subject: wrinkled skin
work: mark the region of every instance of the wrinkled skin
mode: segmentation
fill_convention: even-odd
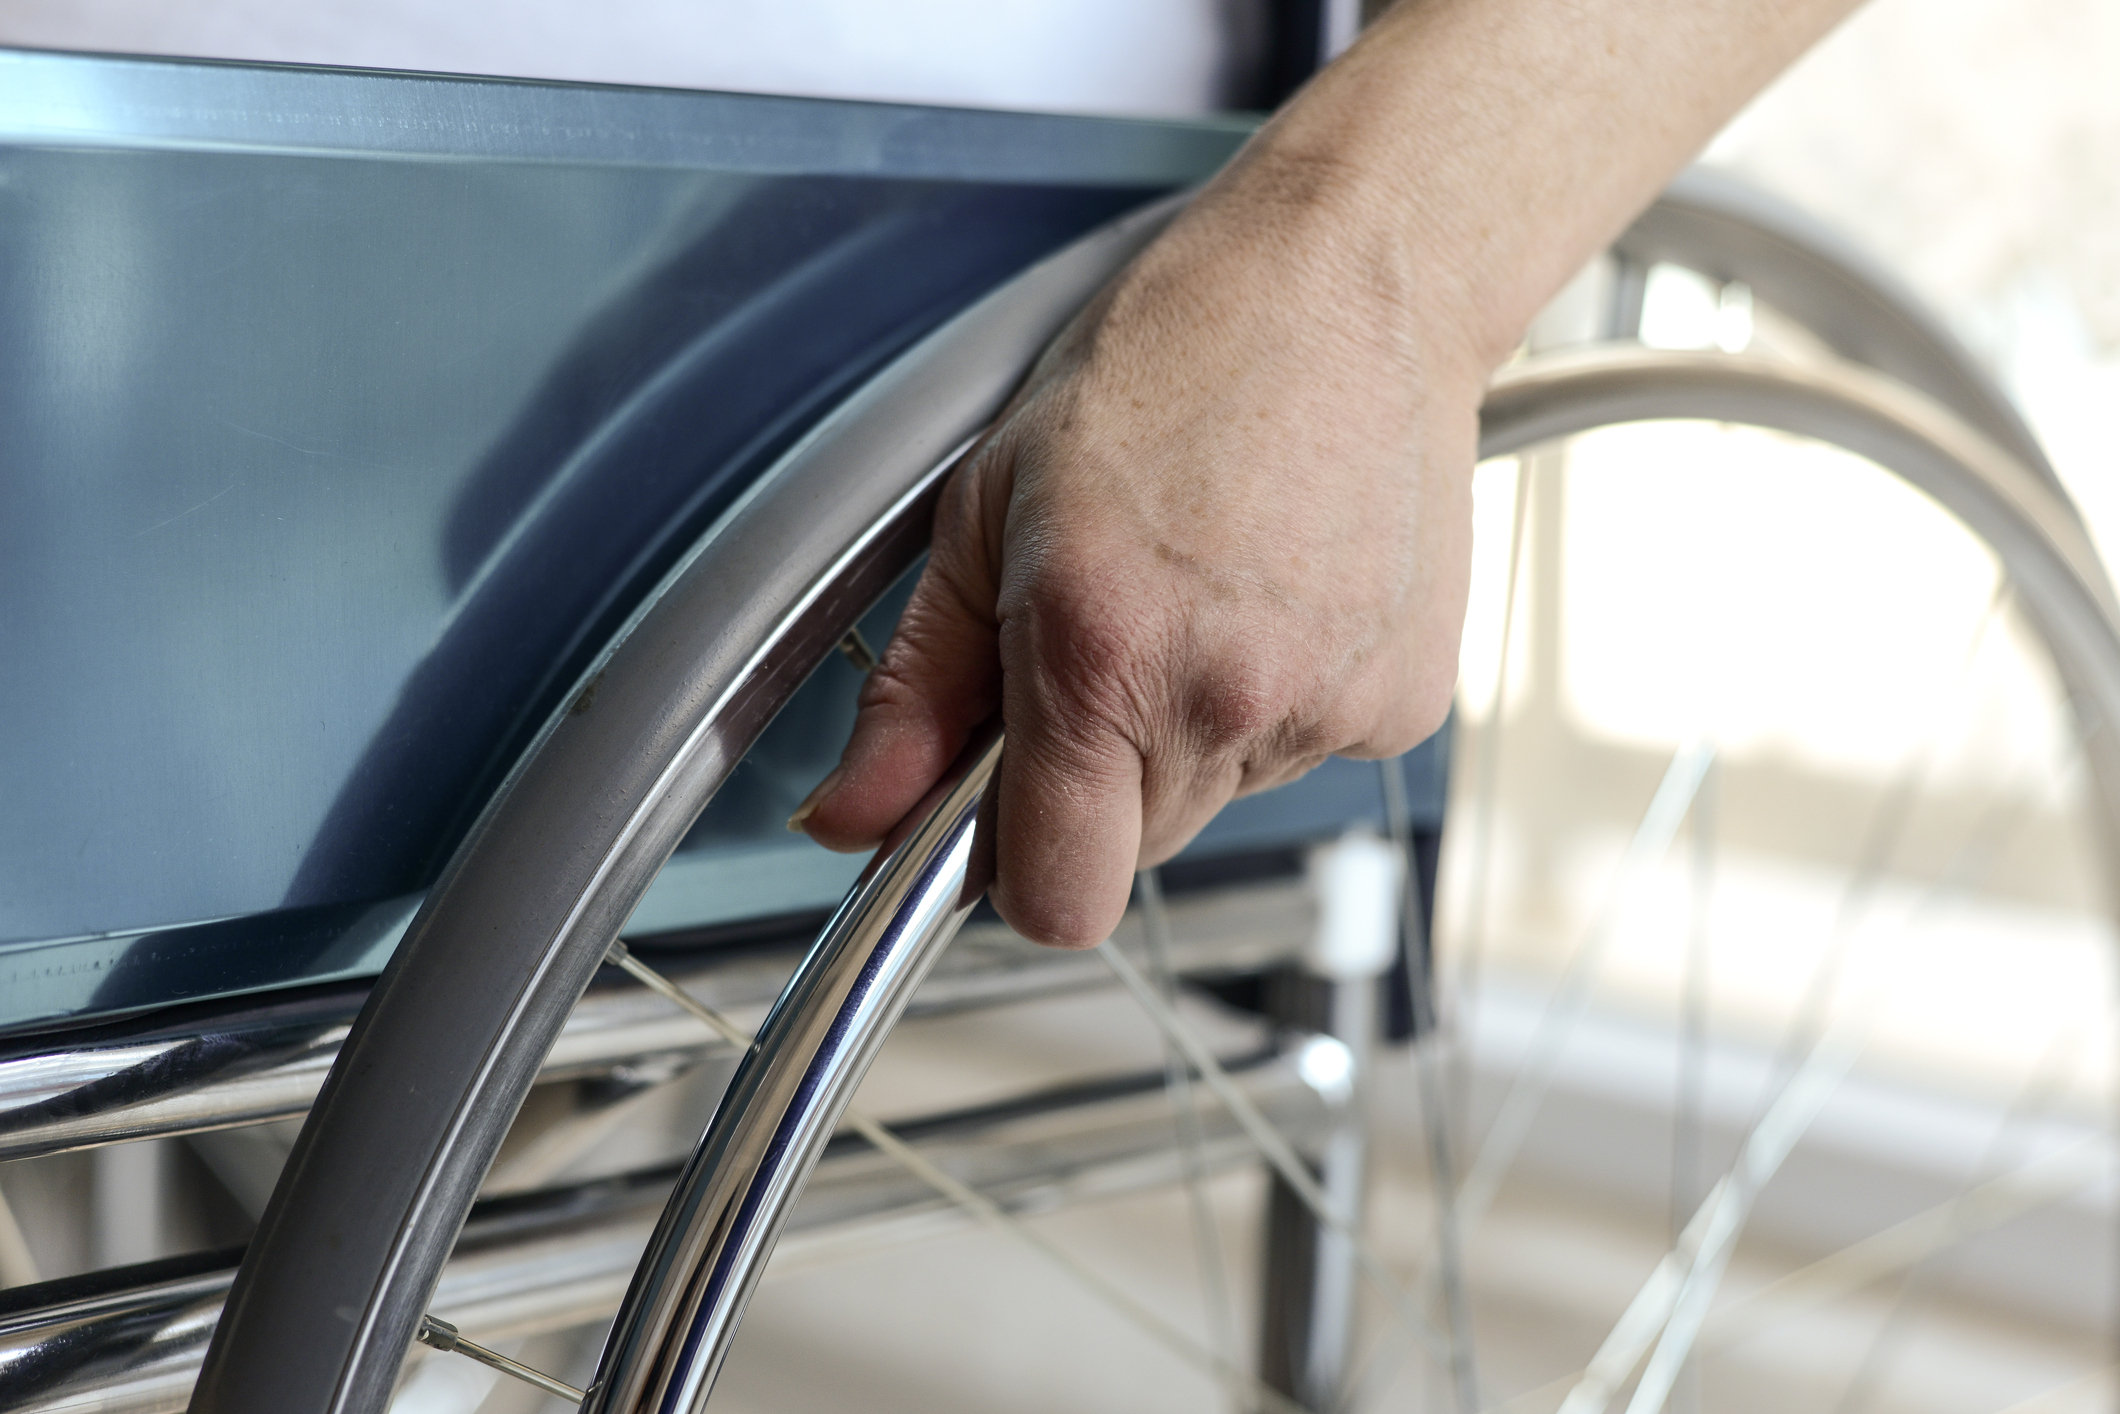
[[[805,823],[819,841],[848,849],[874,844],[955,757],[972,728],[1000,709],[1010,730],[999,798],[997,908],[1028,937],[1069,945],[1094,945],[1117,921],[1131,870],[1171,856],[1230,798],[1290,781],[1332,753],[1371,756],[1406,751],[1436,729],[1448,707],[1466,584],[1476,381],[1455,365],[1439,378],[1371,273],[1337,269],[1304,244],[1300,210],[1272,240],[1223,241],[1221,224],[1198,212],[1124,274],[1065,334],[949,488],[937,518],[932,562],[861,701],[862,712],[836,788]],[[1316,302],[1336,299],[1348,308],[1323,320]],[[1219,298],[1228,288],[1258,291],[1250,301]]]
[[[923,797],[981,723],[998,713],[1006,725],[990,897],[1025,937],[1062,946],[1094,946],[1120,919],[1135,869],[1169,858],[1230,798],[1291,781],[1332,753],[1369,758],[1409,750],[1441,724],[1454,682],[1470,555],[1470,486],[1480,390],[1532,314],[1744,99],[1847,9],[1847,0],[1703,0],[1680,8],[1611,0],[1437,0],[1400,6],[1307,90],[1064,332],[944,492],[929,567],[865,692],[843,761],[789,822],[838,850],[872,847]]]

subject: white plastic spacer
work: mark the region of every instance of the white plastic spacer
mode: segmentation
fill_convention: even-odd
[[[1334,843],[1314,849],[1309,860],[1310,877],[1318,905],[1317,926],[1306,961],[1313,972],[1332,981],[1356,981],[1377,977],[1392,967],[1397,955],[1403,867],[1398,849],[1366,827],[1356,827]]]

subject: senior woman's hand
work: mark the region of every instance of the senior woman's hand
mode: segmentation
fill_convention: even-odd
[[[1171,856],[1231,797],[1290,781],[1329,755],[1378,756],[1408,750],[1441,724],[1453,687],[1470,552],[1469,489],[1481,388],[1531,315],[1744,99],[1849,7],[1847,1],[1438,0],[1400,5],[1271,123],[1224,174],[1065,331],[943,494],[929,566],[865,691],[845,756],[791,822],[834,849],[872,847],[922,797],[979,724],[999,711],[1005,724],[992,900],[1025,937],[1066,946],[1095,945],[1123,913],[1133,870]]]

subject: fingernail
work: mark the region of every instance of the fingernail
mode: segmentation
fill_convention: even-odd
[[[811,791],[787,820],[788,831],[802,833],[806,821],[839,784],[845,773],[844,767],[836,767]]]

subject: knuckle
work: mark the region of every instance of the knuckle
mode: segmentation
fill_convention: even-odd
[[[1067,610],[1052,616],[1046,634],[1050,653],[1049,666],[1060,673],[1065,684],[1097,701],[1116,695],[1131,696],[1132,685],[1142,676],[1144,649],[1141,626],[1131,618]]]
[[[916,681],[919,676],[917,650],[904,645],[903,639],[894,639],[891,648],[875,668],[866,675],[857,694],[857,709],[864,712],[880,709],[907,711],[918,709],[925,702]]]
[[[1188,732],[1203,756],[1240,759],[1249,771],[1252,761],[1279,761],[1329,750],[1332,724],[1306,685],[1305,676],[1287,665],[1257,654],[1222,662],[1195,677],[1188,713]]]
[[[1239,661],[1202,675],[1194,689],[1189,716],[1195,735],[1204,749],[1212,754],[1245,749],[1290,730],[1294,705],[1276,675],[1255,663]]]
[[[1165,634],[1151,616],[1105,600],[1075,582],[1046,589],[1017,613],[1003,615],[1003,655],[1045,719],[1043,727],[1057,735],[1100,737],[1114,735],[1138,743],[1154,714],[1155,683],[1160,680]]]

